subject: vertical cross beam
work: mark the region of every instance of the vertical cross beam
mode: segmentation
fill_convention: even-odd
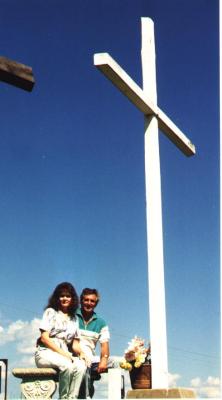
[[[158,121],[156,115],[144,116],[145,122],[145,177],[146,199],[147,237],[148,261],[148,277],[149,299],[150,336],[151,344],[152,380],[152,388],[168,388],[168,372],[167,349],[166,318],[165,296],[164,273],[163,244],[162,221],[161,182],[159,148]],[[143,93],[157,106],[156,77],[155,52],[154,31],[154,25],[152,20],[147,18],[142,18],[142,49],[141,54],[142,62],[143,84]]]
[[[163,245],[162,220],[161,189],[161,179],[160,168],[158,127],[185,155],[190,156],[195,154],[195,147],[191,142],[157,105],[155,53],[154,30],[153,21],[149,18],[142,18],[142,61],[143,83],[143,91],[121,67],[106,53],[94,54],[94,65],[144,114],[145,122],[145,166],[146,200],[147,239],[148,257],[148,276],[149,298],[150,329],[151,347],[152,373],[152,388],[168,388],[168,371],[167,348],[166,321],[165,291],[164,276]]]

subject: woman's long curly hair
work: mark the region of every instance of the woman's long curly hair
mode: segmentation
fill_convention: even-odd
[[[74,317],[77,309],[79,305],[79,299],[75,289],[71,283],[67,282],[63,282],[59,284],[58,284],[49,298],[48,303],[45,309],[50,308],[52,308],[57,311],[60,309],[60,303],[59,299],[63,293],[67,293],[71,296],[72,300],[70,305],[68,309],[68,315],[72,317]]]

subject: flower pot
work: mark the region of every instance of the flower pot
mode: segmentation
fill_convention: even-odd
[[[133,366],[132,370],[130,372],[130,377],[132,389],[149,389],[152,387],[151,384],[151,364],[147,363],[143,363],[140,368],[136,368]]]

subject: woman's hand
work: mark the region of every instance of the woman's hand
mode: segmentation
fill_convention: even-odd
[[[89,357],[87,357],[87,355],[83,352],[81,351],[79,355],[79,358],[83,360],[84,361],[85,361],[86,366],[89,367],[91,366],[91,361]]]
[[[90,368],[91,364],[91,360],[86,356],[84,352],[81,352],[78,356],[79,360],[80,359],[84,361],[86,365],[86,366]],[[78,357],[76,356],[72,356],[72,361],[74,362],[76,357]]]
[[[72,345],[72,349],[74,353],[75,354],[86,363],[87,367],[90,367],[91,365],[91,361],[87,356],[82,350],[80,344],[80,340],[78,339],[74,339]]]

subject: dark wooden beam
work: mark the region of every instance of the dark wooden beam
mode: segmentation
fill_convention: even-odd
[[[0,81],[2,81],[12,85],[18,87],[27,91],[32,91],[35,82],[32,70],[32,68],[23,64],[17,62],[9,59],[5,57],[0,56]]]

